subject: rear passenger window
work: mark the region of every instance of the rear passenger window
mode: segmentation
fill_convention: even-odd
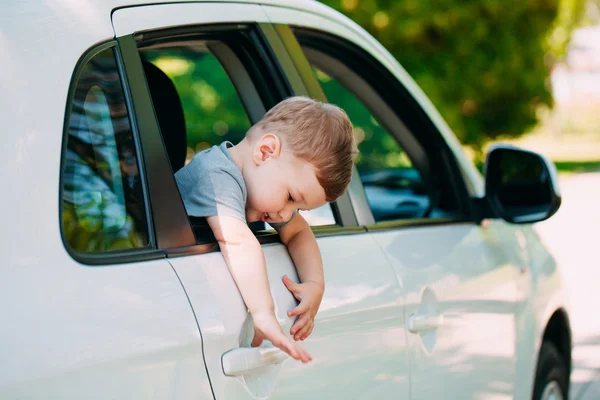
[[[109,48],[100,52],[87,62],[80,71],[75,86],[67,127],[66,149],[64,155],[62,177],[62,225],[64,238],[70,248],[79,252],[97,253],[148,247],[149,243],[147,218],[137,154],[122,85],[113,49]]]

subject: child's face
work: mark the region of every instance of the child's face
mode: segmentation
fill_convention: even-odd
[[[264,135],[254,147],[253,152],[253,163],[251,168],[244,168],[244,177],[247,186],[248,198],[246,209],[246,217],[249,222],[260,220],[270,223],[284,222],[289,220],[295,210],[307,210],[317,208],[326,203],[326,195],[316,176],[316,172],[311,164],[293,155],[290,150],[282,149],[279,139],[274,135]]]

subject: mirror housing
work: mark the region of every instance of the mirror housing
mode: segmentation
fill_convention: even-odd
[[[513,146],[500,144],[492,146],[488,152],[485,164],[485,196],[488,204],[493,214],[511,223],[520,224],[537,222],[547,219],[557,212],[561,203],[561,199],[556,168],[552,162],[538,153],[517,148]]]

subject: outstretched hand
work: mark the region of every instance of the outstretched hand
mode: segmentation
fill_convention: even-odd
[[[251,345],[253,347],[259,346],[263,341],[265,339],[269,340],[275,347],[277,347],[295,359],[307,363],[312,360],[312,357],[293,340],[284,334],[273,312],[265,312],[252,314],[255,332]]]
[[[323,295],[324,289],[324,285],[317,282],[309,281],[300,284],[293,282],[286,274],[283,278],[283,282],[286,287],[300,303],[297,307],[287,312],[288,316],[298,316],[289,333],[293,335],[295,340],[304,340],[311,334],[314,327],[314,320],[320,305]]]

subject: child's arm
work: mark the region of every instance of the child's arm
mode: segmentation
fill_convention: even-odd
[[[286,276],[282,279],[286,286],[300,302],[299,306],[287,312],[289,316],[300,315],[292,327],[290,332],[296,340],[303,340],[310,335],[314,327],[314,320],[321,302],[324,290],[323,264],[319,248],[313,233],[308,224],[298,212],[289,222],[278,229],[282,242],[286,245],[297,270],[301,284],[294,283]]]
[[[284,334],[274,314],[274,305],[269,286],[264,257],[262,250],[258,241],[247,225],[242,221],[235,218],[222,216],[215,216],[206,218],[215,237],[218,241],[221,251],[244,300],[253,318],[255,327],[255,337],[252,345],[259,345],[263,338],[271,341],[274,345],[287,353],[295,359],[307,362],[311,360],[310,355],[302,349],[292,340]]]

